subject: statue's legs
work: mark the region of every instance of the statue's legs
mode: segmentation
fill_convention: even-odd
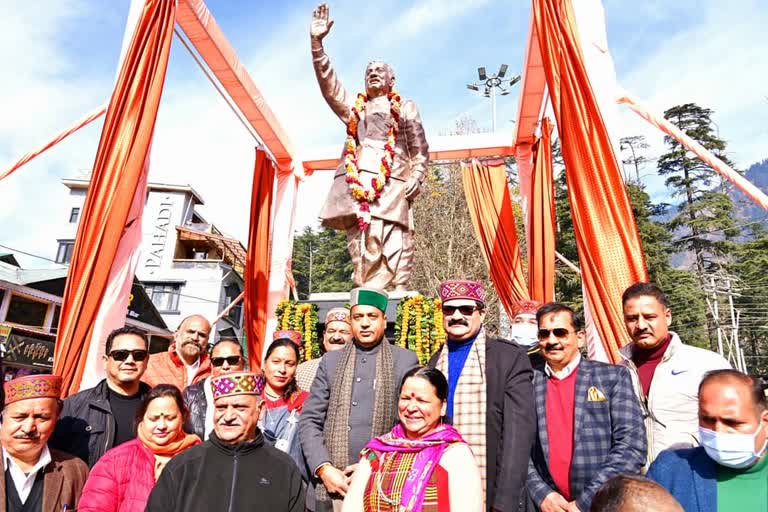
[[[368,286],[388,290],[392,290],[399,286],[405,288],[410,272],[413,260],[413,237],[410,231],[403,226],[374,217],[366,232],[362,232],[355,226],[347,232],[348,249],[351,256],[354,269],[352,279],[356,286]]]

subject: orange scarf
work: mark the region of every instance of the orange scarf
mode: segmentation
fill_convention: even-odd
[[[152,441],[145,432],[142,423],[139,423],[138,429],[138,437],[142,444],[148,448],[156,455],[170,457],[174,456],[190,447],[202,443],[198,436],[186,433],[181,429],[176,437],[167,445],[161,446]]]

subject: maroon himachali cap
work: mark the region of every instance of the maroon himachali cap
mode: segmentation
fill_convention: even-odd
[[[480,282],[468,280],[446,280],[440,284],[440,297],[443,303],[452,300],[462,299],[463,300],[473,300],[484,304],[484,290],[483,286]]]

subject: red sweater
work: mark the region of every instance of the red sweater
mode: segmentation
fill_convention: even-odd
[[[546,414],[547,434],[549,442],[549,471],[557,490],[568,501],[572,500],[570,489],[570,470],[573,451],[574,433],[575,388],[578,366],[569,376],[562,380],[552,377],[547,380],[546,401]]]
[[[632,358],[637,368],[639,377],[645,396],[648,397],[655,370],[660,363],[671,341],[671,334],[669,334],[665,340],[657,347],[647,350],[642,349],[638,346],[634,347],[633,356]]]

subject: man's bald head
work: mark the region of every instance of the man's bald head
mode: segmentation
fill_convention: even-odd
[[[208,339],[210,334],[211,326],[207,319],[200,315],[190,315],[182,320],[177,330],[174,334],[174,338],[177,353],[184,361],[188,365],[193,365],[201,356],[206,351]]]
[[[634,475],[617,475],[603,484],[595,495],[590,508],[590,512],[645,512],[649,511],[660,512],[684,512],[684,510],[671,494],[659,484],[642,476]]]

